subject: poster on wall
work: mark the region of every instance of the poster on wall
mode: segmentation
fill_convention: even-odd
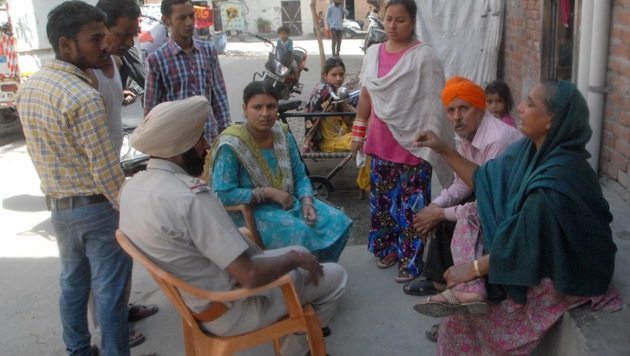
[[[245,31],[245,24],[244,17],[242,11],[242,2],[229,1],[225,1],[220,3],[221,16],[221,20],[223,25],[223,31]]]

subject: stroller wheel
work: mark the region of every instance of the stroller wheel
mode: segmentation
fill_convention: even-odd
[[[324,177],[318,176],[310,176],[313,192],[316,197],[320,197],[324,199],[328,199],[330,192],[335,191],[332,185],[328,179]]]

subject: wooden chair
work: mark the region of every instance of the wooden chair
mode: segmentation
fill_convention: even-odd
[[[207,291],[191,285],[177,278],[160,268],[135,247],[135,246],[122,231],[118,230],[116,234],[117,240],[125,251],[136,261],[144,266],[162,289],[165,294],[181,315],[182,321],[185,351],[187,356],[218,355],[229,355],[273,340],[275,355],[280,355],[280,338],[295,333],[305,333],[308,339],[311,355],[316,356],[326,356],[326,350],[320,323],[311,305],[302,306],[300,302],[291,277],[287,274],[275,281],[262,287],[251,289],[241,288],[224,292]],[[281,289],[284,296],[288,311],[288,316],[266,327],[242,335],[227,337],[216,336],[203,330],[192,312],[187,306],[181,297],[180,290],[213,302],[229,302],[255,295],[265,290],[276,287]]]

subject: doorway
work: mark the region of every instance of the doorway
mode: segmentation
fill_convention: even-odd
[[[293,36],[297,35],[300,36],[303,34],[302,30],[301,9],[300,5],[300,1],[281,1],[282,17],[282,24],[290,28],[290,34]]]

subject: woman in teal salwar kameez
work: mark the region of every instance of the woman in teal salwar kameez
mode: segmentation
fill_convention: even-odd
[[[224,205],[251,204],[259,233],[266,248],[272,249],[292,245],[301,245],[309,249],[322,262],[337,262],[348,239],[352,221],[342,212],[314,198],[310,181],[305,172],[305,168],[294,140],[287,127],[277,122],[278,97],[275,89],[261,82],[252,82],[245,88],[243,110],[248,121],[243,125],[234,125],[227,128],[215,141],[208,159],[209,173],[207,178],[212,188]],[[236,223],[240,224],[239,217],[235,216]]]

